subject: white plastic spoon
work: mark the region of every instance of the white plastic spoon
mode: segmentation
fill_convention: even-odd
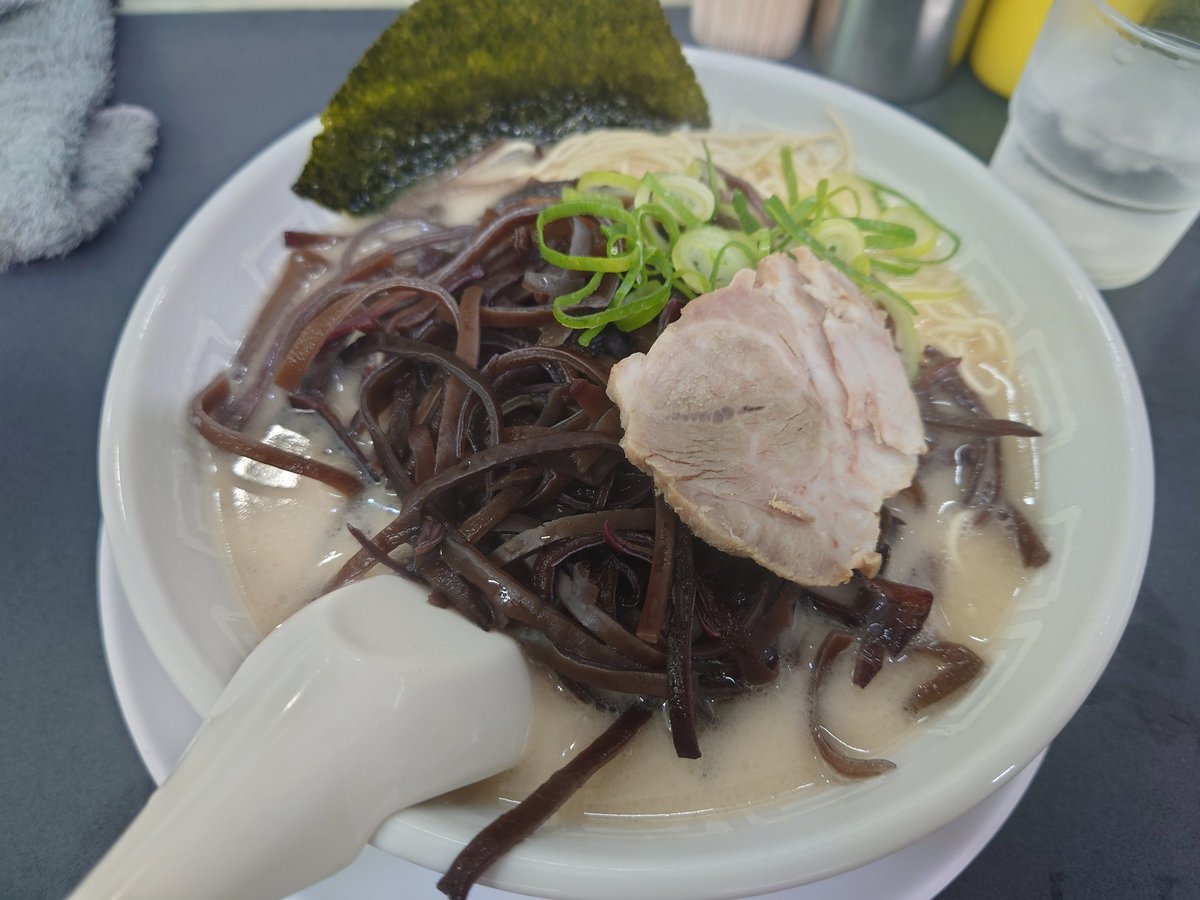
[[[332,874],[352,862],[383,821],[398,810],[512,767],[523,753],[530,716],[530,686],[527,666],[516,643],[502,634],[484,632],[455,613],[431,606],[415,587],[392,575],[381,575],[338,589],[307,606],[266,637],[236,672],[170,777],[69,900],[277,900]]]

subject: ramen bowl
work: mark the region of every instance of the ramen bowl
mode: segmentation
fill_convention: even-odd
[[[891,754],[898,768],[882,777],[707,816],[662,817],[647,822],[601,819],[545,828],[510,852],[484,879],[489,885],[549,897],[711,898],[743,896],[823,879],[890,854],[957,818],[1005,783],[1042,750],[1074,714],[1105,667],[1130,613],[1145,564],[1151,520],[1152,464],[1145,409],[1127,351],[1098,293],[1052,234],[973,157],[916,121],[861,94],[798,71],[708,51],[689,52],[718,126],[735,132],[770,126],[805,132],[825,130],[834,115],[854,139],[857,170],[897,187],[957,229],[964,243],[956,267],[1012,337],[1016,365],[1028,385],[1033,418],[1044,434],[1039,447],[1037,521],[1054,556],[1031,577],[1002,635],[992,642],[990,663],[972,689]],[[208,449],[188,423],[192,395],[225,366],[269,289],[283,257],[281,231],[327,228],[334,218],[289,192],[319,125],[309,121],[286,135],[245,166],[200,209],[166,252],[135,305],[115,357],[104,406],[100,466],[102,506],[117,570],[140,628],[173,682],[202,716],[260,636],[239,595],[209,510]],[[438,870],[495,815],[495,807],[435,801],[391,817],[373,838],[378,847]]]

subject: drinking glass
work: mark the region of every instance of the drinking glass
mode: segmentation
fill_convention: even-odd
[[[1101,289],[1133,284],[1155,271],[1200,213],[1200,44],[1173,29],[1167,8],[1181,0],[1153,3],[1126,0],[1118,11],[1116,0],[1055,0],[1009,106],[1009,120],[990,164],[994,173],[1025,200],[1046,220]],[[1190,20],[1182,16],[1186,32]]]

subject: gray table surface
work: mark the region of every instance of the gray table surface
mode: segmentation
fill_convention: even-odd
[[[351,11],[124,17],[118,20],[115,99],[154,109],[163,124],[155,163],[133,205],[95,240],[64,259],[28,265],[0,276],[0,587],[0,899],[62,897],[102,854],[139,809],[152,787],[122,721],[107,674],[97,621],[95,559],[99,514],[95,468],[98,416],[108,364],[127,312],[160,253],[196,207],[252,154],[300,121],[316,113],[392,13]],[[1106,295],[1136,361],[1151,416],[1157,472],[1155,530],[1145,582],[1128,630],[1098,686],[1055,743],[1025,799],[989,846],[943,894],[944,898],[1200,898],[1200,651],[1200,601],[1188,567],[1199,543],[1200,467],[1200,228],[1194,228],[1160,272],[1138,286]],[[963,71],[942,94],[909,109],[982,157],[987,158],[1005,122],[1005,104]],[[672,21],[686,38],[682,14],[675,10]]]

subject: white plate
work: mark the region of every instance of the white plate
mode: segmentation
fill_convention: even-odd
[[[99,544],[97,573],[100,619],[104,647],[117,698],[135,744],[155,783],[162,784],[202,722],[170,680],[143,637],[130,610],[116,573],[108,543],[102,531]],[[929,900],[949,884],[969,864],[998,831],[1026,791],[1044,759],[1044,752],[997,792],[957,820],[907,848],[861,868],[813,884],[762,896],[758,900],[849,900],[885,896],[890,900]],[[351,866],[332,877],[293,896],[290,900],[393,900],[398,897],[414,899],[440,897],[435,886],[440,875],[369,846]],[[518,900],[518,895],[478,885],[472,889],[471,900]]]
[[[627,830],[542,831],[493,868],[494,883],[535,893],[596,897],[728,897],[768,891],[837,874],[887,855],[948,824],[1007,782],[1045,747],[1077,709],[1107,662],[1129,615],[1146,560],[1154,483],[1145,409],[1127,351],[1102,301],[1082,271],[1035,214],[1001,188],[979,161],[913,119],[858,93],[796,70],[707,51],[689,51],[717,123],[736,130],[771,124],[806,131],[828,128],[825,111],[834,110],[854,137],[859,169],[905,191],[959,230],[965,243],[958,265],[1013,337],[1017,364],[1032,384],[1035,420],[1042,429],[1039,518],[1055,560],[1036,574],[970,701],[956,704],[894,754],[897,771],[814,799],[756,808],[744,815],[663,826],[648,840]],[[195,709],[205,711],[258,636],[239,601],[205,515],[205,447],[186,421],[190,395],[224,365],[262,298],[282,255],[278,236],[284,228],[320,227],[329,216],[289,192],[317,125],[310,122],[280,139],[237,174],[200,210],[167,251],[136,304],[115,358],[104,408],[100,466],[102,504],[118,571],[141,629],[172,680]],[[377,845],[438,869],[491,817],[487,809],[417,807],[389,820],[376,837]]]

